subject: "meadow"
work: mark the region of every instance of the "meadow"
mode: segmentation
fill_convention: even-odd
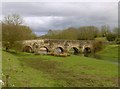
[[[2,61],[3,73],[2,77],[4,82],[6,82],[6,75],[9,75],[8,82],[8,86],[11,87],[117,87],[118,85],[118,62],[117,64],[118,58],[118,45],[107,45],[104,49],[97,53],[100,57],[99,59],[90,57],[85,57],[82,55],[73,55],[66,57],[60,57],[45,55],[35,55],[31,53],[20,52],[14,53],[16,52],[8,52],[2,51],[2,57],[3,57]]]

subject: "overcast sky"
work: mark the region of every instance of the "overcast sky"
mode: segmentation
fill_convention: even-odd
[[[69,27],[76,27],[93,25],[99,27],[100,27],[103,25],[108,25],[112,28],[117,26],[118,20],[118,3],[116,2],[5,2],[3,3],[2,4],[2,11],[3,11],[2,15],[5,16],[9,14],[14,14],[14,13],[18,14],[23,17],[24,21],[25,21],[24,24],[25,24],[31,27],[31,28],[36,34],[40,35],[44,34],[50,29],[58,30],[63,29]]]

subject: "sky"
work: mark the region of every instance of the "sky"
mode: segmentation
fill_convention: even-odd
[[[112,28],[117,27],[118,25],[118,2],[71,2],[72,0],[69,2],[48,2],[50,1],[44,2],[3,2],[2,5],[2,17],[0,16],[2,19],[5,15],[6,16],[9,14],[19,14],[24,20],[24,24],[29,26],[33,31],[35,33],[38,35],[44,35],[49,29],[56,30],[61,30],[70,27],[90,26],[92,26],[90,25],[100,27],[103,25],[108,25]]]

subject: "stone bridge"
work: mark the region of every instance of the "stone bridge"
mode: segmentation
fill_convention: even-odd
[[[47,53],[51,52],[56,53],[70,53],[70,52],[75,54],[79,53],[83,53],[84,51],[89,52],[91,52],[93,48],[92,46],[93,40],[71,40],[55,39],[41,39],[37,40],[27,40],[23,41],[23,51],[27,52],[31,52],[40,53],[43,51]]]

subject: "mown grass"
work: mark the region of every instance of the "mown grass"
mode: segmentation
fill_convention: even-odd
[[[83,87],[94,86],[98,87],[107,86],[118,86],[118,64],[115,64],[111,62],[102,60],[98,60],[94,58],[83,57],[83,56],[72,55],[68,57],[59,57],[44,55],[37,55],[26,53],[19,52],[18,54],[14,53],[15,52],[10,53],[3,51],[3,75],[4,73],[3,79],[5,82],[5,77],[7,74],[10,75],[9,82],[9,86],[13,86],[18,87],[22,86],[31,87],[74,87]]]

